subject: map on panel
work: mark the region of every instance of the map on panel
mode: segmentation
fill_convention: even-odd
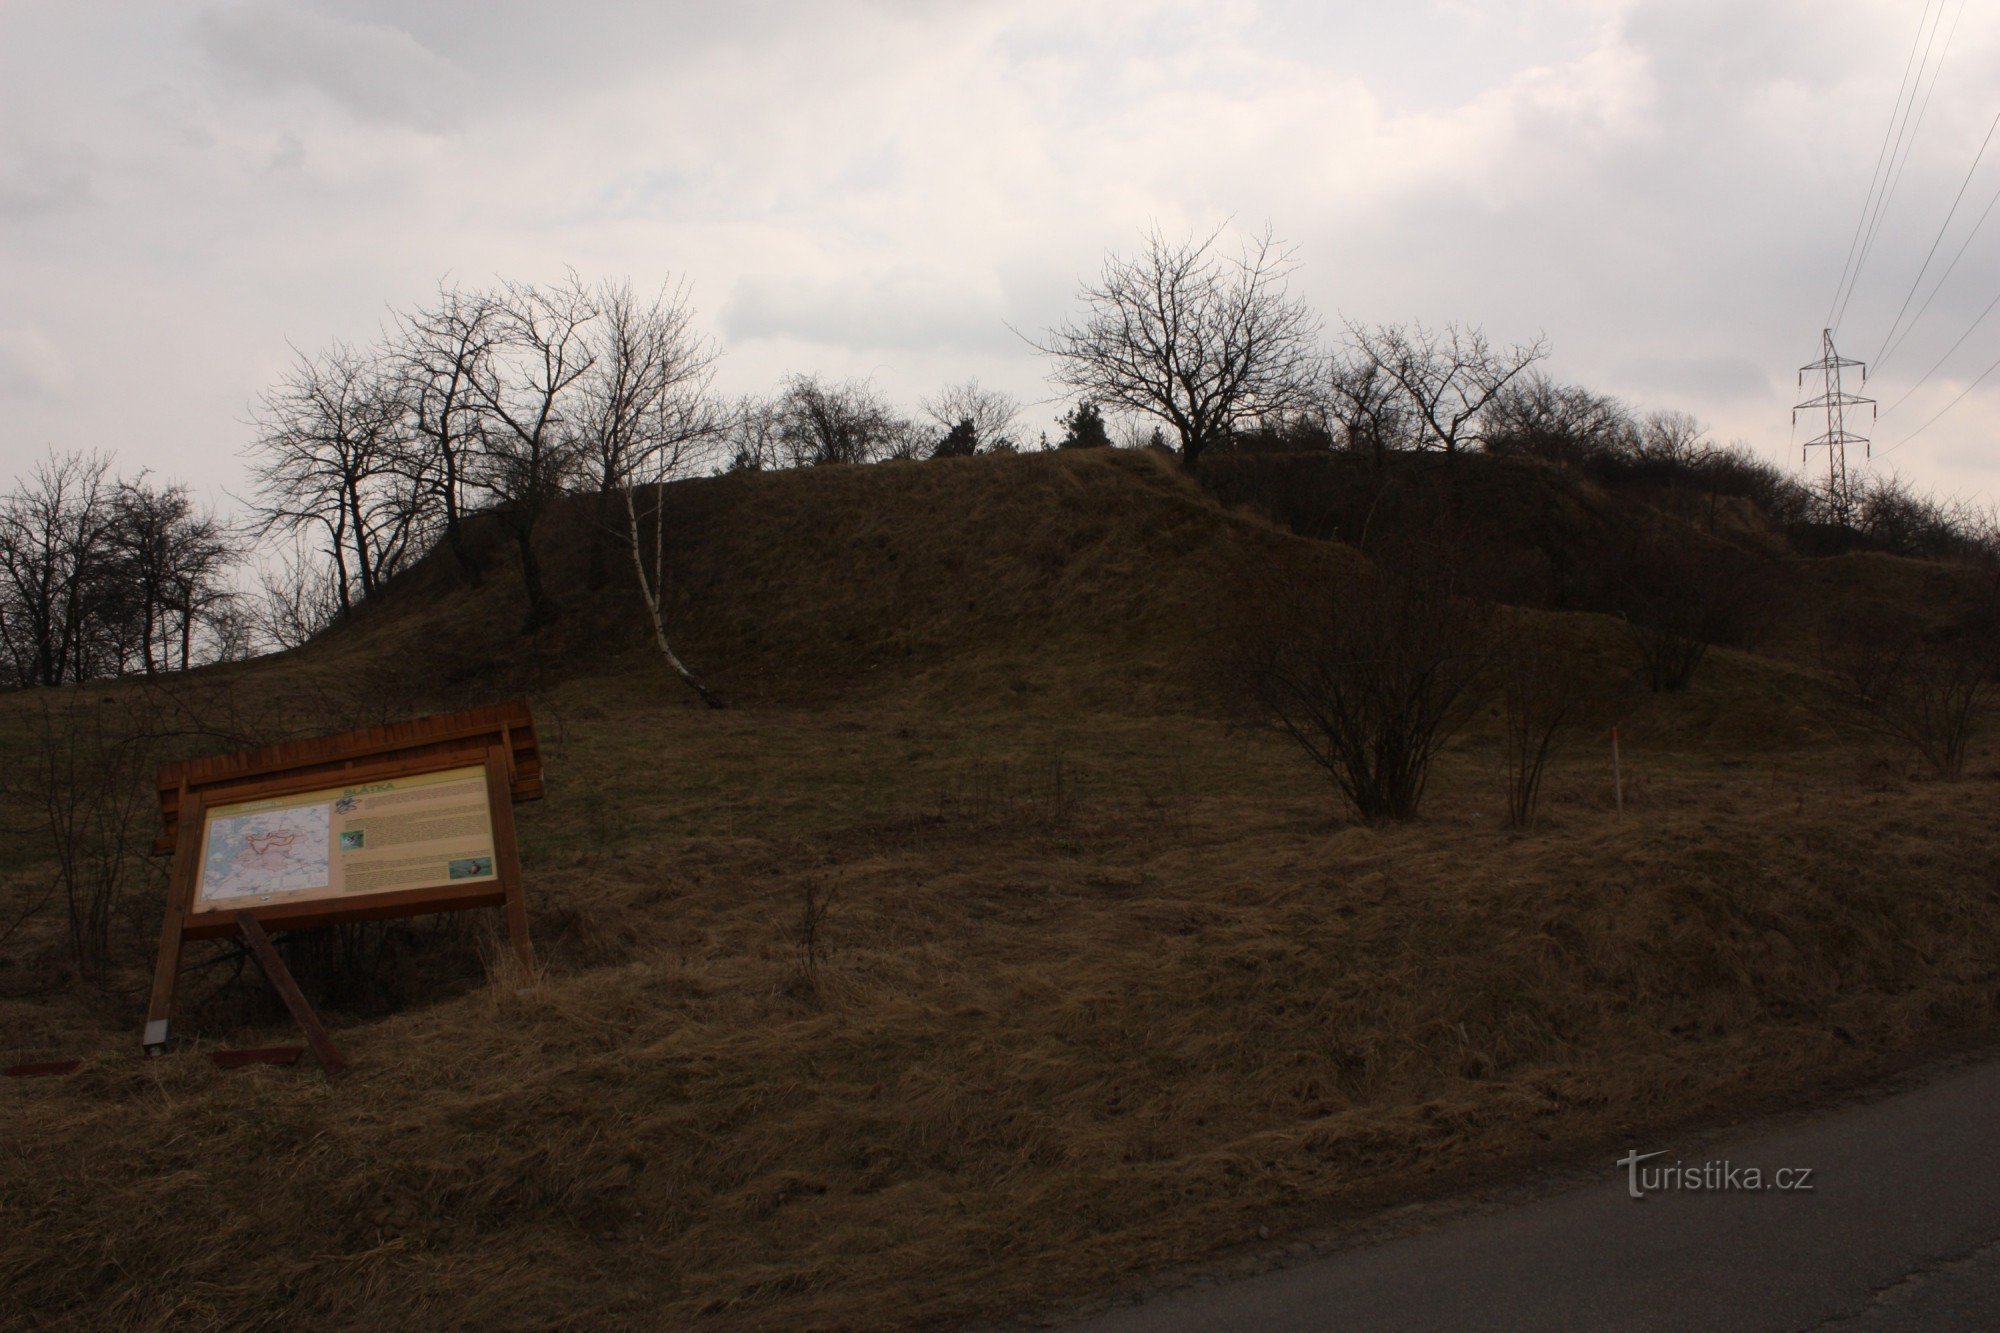
[[[203,898],[223,899],[324,888],[329,885],[330,803],[321,802],[265,810],[250,814],[217,817],[210,822],[201,877]]]
[[[471,765],[218,806],[204,813],[204,838],[192,911],[232,911],[251,906],[449,887],[469,890],[499,878],[485,767]]]

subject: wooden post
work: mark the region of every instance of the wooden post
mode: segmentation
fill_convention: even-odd
[[[1622,779],[1622,766],[1620,752],[1618,727],[1614,725],[1610,733],[1614,781],[1614,796],[1616,813],[1621,816],[1623,808]]]
[[[204,819],[204,798],[197,792],[184,794],[180,802],[178,839],[172,864],[160,943],[142,1043],[148,1053],[164,1053],[168,1040],[168,1030],[178,979],[183,939],[183,925],[192,900],[198,874]]]
[[[344,1074],[348,1066],[333,1044],[260,923],[250,911],[236,911],[234,920],[262,969],[302,1031],[326,1073],[332,1075]]]
[[[534,955],[529,931],[512,808],[510,777],[511,756],[505,747],[496,745],[487,750],[486,771],[494,839],[495,871],[505,893],[505,913],[510,944],[522,969],[524,983],[531,982],[534,975]]]

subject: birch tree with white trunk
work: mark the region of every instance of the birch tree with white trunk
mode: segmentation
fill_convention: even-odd
[[[648,301],[636,297],[628,283],[606,284],[597,291],[597,346],[585,394],[584,441],[599,484],[600,502],[620,496],[624,513],[623,535],[656,645],[667,665],[709,708],[726,708],[726,702],[698,679],[673,649],[667,630],[670,575],[666,559],[667,483],[696,472],[711,459],[726,431],[727,417],[710,392],[716,355],[713,343],[695,329],[686,287],[664,288]]]

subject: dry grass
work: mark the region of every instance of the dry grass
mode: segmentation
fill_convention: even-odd
[[[971,611],[961,649],[917,626],[902,689],[850,682],[845,701],[697,711],[648,669],[549,682],[533,699],[550,746],[550,798],[519,811],[544,976],[477,981],[478,938],[444,933],[410,947],[438,985],[390,1016],[330,1015],[357,1073],[330,1085],[308,1067],[220,1073],[198,1059],[135,1060],[138,998],[64,990],[0,1001],[0,1059],[92,1053],[74,1078],[0,1083],[0,1310],[48,1326],[244,1325],[874,1327],[1004,1316],[1277,1230],[1430,1191],[1570,1146],[1802,1092],[2000,1028],[2000,831],[1991,820],[1996,755],[1982,752],[1961,784],[1912,782],[1887,759],[1864,768],[1815,729],[1796,671],[1743,654],[1715,653],[1686,698],[1624,700],[1629,810],[1617,819],[1595,731],[1555,761],[1536,830],[1508,832],[1491,718],[1447,753],[1421,823],[1387,830],[1345,823],[1321,779],[1276,736],[1210,710],[1160,707],[1199,689],[1178,667],[1174,588],[1148,593],[1107,554],[1096,577],[1152,625],[1088,635],[1088,584],[1021,582],[996,620]],[[224,1005],[197,1020],[205,1043],[284,1039],[268,1018]],[[799,926],[806,883],[831,894],[809,983],[801,982]],[[358,633],[335,652],[266,671],[346,669],[374,650]],[[1222,531],[1156,539],[1203,549],[1267,537],[1233,518]],[[33,883],[35,857],[0,865],[0,913]],[[1186,495],[1144,478],[1139,507],[1173,522]],[[41,956],[20,940],[1,946],[0,995]],[[1614,660],[1618,627],[1575,617],[1578,643]],[[809,639],[783,608],[773,613],[773,663]],[[1040,672],[1045,689],[1006,690],[1015,668]]]

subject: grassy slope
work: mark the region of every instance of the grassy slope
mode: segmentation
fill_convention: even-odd
[[[394,1013],[338,1019],[353,1078],[129,1059],[134,1001],[66,993],[0,1002],[0,1056],[99,1052],[78,1078],[0,1084],[0,1303],[76,1324],[244,1321],[484,1326],[590,1318],[649,1324],[854,1325],[1000,1314],[1156,1265],[1587,1142],[1803,1090],[1995,1028],[2000,928],[1992,754],[1961,784],[1924,783],[1833,743],[1812,715],[1809,679],[1777,660],[1718,653],[1686,698],[1635,701],[1625,713],[1631,808],[1615,818],[1595,741],[1579,741],[1559,767],[1541,828],[1503,832],[1487,721],[1447,756],[1422,824],[1377,830],[1342,823],[1321,781],[1274,738],[1204,703],[1202,628],[1226,609],[1231,565],[1281,557],[1291,539],[1215,509],[1144,457],[1087,455],[724,479],[679,494],[684,646],[745,709],[694,711],[650,659],[616,582],[532,651],[511,641],[509,579],[443,600],[429,570],[315,651],[204,678],[195,688],[336,711],[470,696],[528,681],[550,745],[551,796],[520,815],[546,977],[532,994],[479,980],[471,934],[418,937],[411,958],[432,982]],[[284,1032],[236,1002],[196,1010],[205,1039],[239,1045]],[[802,970],[794,933],[806,882],[835,891],[819,965]],[[1625,646],[1614,626],[1580,616],[1568,622],[1612,666]],[[583,568],[573,537],[551,550],[567,587]],[[0,712],[0,741],[24,742],[24,700]]]

